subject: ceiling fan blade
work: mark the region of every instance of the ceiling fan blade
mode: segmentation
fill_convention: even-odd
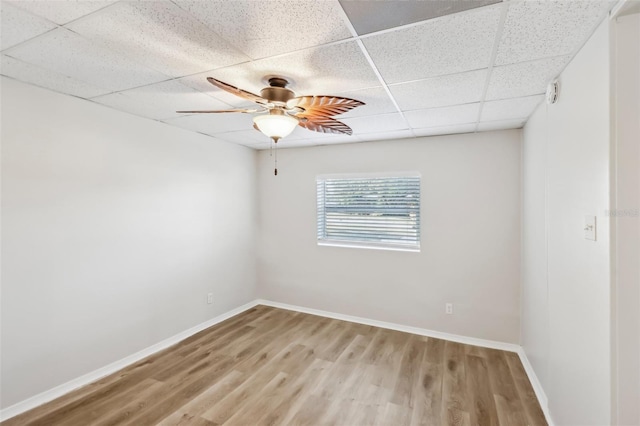
[[[344,113],[354,108],[365,105],[365,103],[354,99],[332,96],[302,96],[292,99],[287,104],[288,108],[299,110],[295,115],[299,117],[316,117],[321,116],[328,117]]]
[[[236,87],[218,80],[211,77],[207,77],[207,80],[213,85],[221,89],[240,97],[251,101],[260,104],[265,104],[269,102],[260,96],[255,94]]]
[[[321,133],[341,134],[352,135],[353,132],[351,128],[345,124],[332,118],[324,116],[325,117],[307,117],[304,119],[299,120],[299,125],[304,128]]]
[[[263,110],[253,109],[229,109],[227,110],[206,110],[184,111],[175,111],[178,113],[253,113],[258,112]]]

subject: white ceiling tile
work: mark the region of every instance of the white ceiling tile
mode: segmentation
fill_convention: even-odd
[[[73,32],[63,28],[59,28],[43,35],[32,41],[8,50],[7,54],[20,60],[76,79],[100,88],[112,91],[122,90],[166,80],[167,76],[144,66],[115,52],[97,46]]]
[[[290,148],[307,147],[318,145],[318,142],[313,142],[309,140],[302,140],[288,141],[283,140],[279,141],[277,145],[277,150],[279,151]],[[271,150],[271,154],[270,165],[271,170],[270,175],[273,175],[273,168],[275,168],[275,157],[274,157],[276,146],[268,141],[267,143],[263,143],[248,145],[244,145],[249,148],[257,150]],[[281,172],[282,168],[278,171]]]
[[[354,135],[348,135],[326,134],[316,132],[312,132],[309,138],[305,139],[299,139],[290,141],[284,140],[282,141],[286,143],[281,146],[290,145],[302,146],[311,144],[315,145],[319,145],[341,143],[351,143],[360,142],[361,140],[358,136]]]
[[[342,18],[341,6],[336,0],[274,0],[266,1],[244,0],[212,0],[202,1],[176,0],[177,4],[199,19],[250,57],[256,59],[293,51],[334,41],[349,38],[351,35]]]
[[[605,13],[612,7],[615,1],[582,0],[538,1],[513,1],[509,3],[509,7],[496,59],[496,64],[501,65],[527,61],[541,58],[571,54],[584,42],[598,22],[603,18]]]
[[[352,128],[355,135],[366,134],[407,129],[408,125],[400,113],[393,113],[391,114],[387,114],[361,117],[349,118],[340,120]]]
[[[120,2],[88,17],[71,23],[67,27],[94,42],[98,43],[122,54],[137,58],[148,66],[170,76],[177,77],[222,67],[247,61],[249,58],[238,51],[214,32],[171,2],[150,1],[140,2]]]
[[[271,147],[270,143],[260,143],[262,144],[258,144],[247,146],[250,148],[256,150],[267,150],[271,148]]]
[[[327,145],[331,145],[363,142],[361,139],[355,136],[322,134],[317,134],[320,136],[307,139],[296,139],[292,140],[284,139],[278,143],[278,150],[291,148],[310,147]],[[261,143],[247,146],[253,149],[264,150],[274,148],[268,143]]]
[[[18,8],[9,3],[2,1],[0,4],[0,17],[1,23],[0,36],[1,42],[0,46],[2,50],[18,44],[39,35],[56,28],[55,24]]]
[[[280,75],[293,81],[289,88],[295,91],[297,95],[324,95],[380,86],[379,81],[356,42],[347,42],[315,49],[310,49],[274,58],[269,58],[237,65],[212,71],[205,74],[228,83],[234,86],[259,94],[260,90],[268,85],[263,79],[266,75]]]
[[[93,101],[148,118],[161,119],[177,118],[186,115],[177,113],[178,110],[219,110],[226,109],[230,107],[216,99],[197,91],[174,80],[167,81],[94,98]]]
[[[20,0],[18,1],[10,1],[19,7],[32,13],[32,14],[40,16],[58,24],[62,25],[112,4],[115,0],[110,1],[100,0],[34,0]]]
[[[430,128],[418,129],[413,129],[417,137],[442,135],[457,134],[471,133],[475,131],[476,124],[457,124],[459,125],[454,125],[434,127]]]
[[[510,129],[515,129],[522,128],[526,120],[520,119],[515,120],[507,120],[499,121],[483,122],[479,123],[478,127],[478,131],[488,131]]]
[[[450,15],[407,28],[367,37],[362,40],[377,67],[388,84],[423,79],[429,77],[487,68],[489,63],[499,21],[501,6],[497,5],[479,9],[456,15]]]
[[[126,112],[143,117],[152,118],[162,117],[162,106],[150,105],[135,99],[121,92],[113,93],[91,99],[92,101],[102,105],[108,106],[118,110]],[[166,117],[171,117],[168,113]]]
[[[409,138],[413,137],[413,132],[410,130],[400,130],[398,131],[378,132],[374,133],[370,133],[362,134],[358,135],[361,140],[366,141],[391,140]]]
[[[213,135],[225,132],[244,130],[248,130],[253,128],[252,114],[230,113],[228,114],[196,114],[167,120],[163,120],[165,123],[202,133]]]
[[[546,87],[551,80],[557,76],[570,60],[569,56],[538,60],[530,62],[501,66],[493,68],[485,100],[491,100],[512,98],[545,93]]]
[[[396,84],[389,87],[397,103],[403,111],[438,107],[477,102],[481,100],[487,76],[487,70],[474,71],[405,83]]]
[[[364,141],[360,140],[362,139],[355,136],[336,136],[328,138],[316,138],[308,140],[309,145],[316,146],[330,145],[360,143]]]
[[[413,129],[426,128],[452,125],[459,124],[465,124],[476,123],[479,112],[480,103],[469,104],[446,107],[411,111],[404,113],[409,123]]]
[[[358,117],[370,115],[376,115],[397,112],[397,110],[386,91],[381,87],[375,87],[377,88],[364,89],[353,91],[339,93],[335,95],[350,98],[364,102],[365,105],[357,107],[346,113],[335,117],[338,119],[345,118]]]
[[[322,143],[317,139],[313,140],[307,139],[300,139],[298,140],[284,140],[280,141],[278,145],[278,149],[296,148],[301,147],[305,147],[316,146]],[[269,149],[274,148],[270,145],[265,148]],[[261,146],[260,144],[255,146]]]
[[[230,132],[220,133],[215,134],[214,136],[219,139],[229,142],[245,145],[254,145],[259,144],[270,143],[270,139],[262,133],[252,128],[249,130],[243,130]]]
[[[3,54],[0,69],[0,74],[28,83],[63,93],[84,98],[88,98],[106,93],[107,90],[98,88],[74,79],[18,60]]]
[[[307,139],[315,137],[325,136],[325,134],[317,132],[312,131],[304,128],[300,126],[296,126],[290,135],[283,139],[288,141],[297,140]]]
[[[502,100],[485,102],[483,106],[481,118],[482,122],[490,121],[513,120],[521,119],[526,120],[531,114],[537,105],[544,99],[544,95],[534,96]]]

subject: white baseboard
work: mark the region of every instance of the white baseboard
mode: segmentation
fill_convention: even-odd
[[[368,325],[472,345],[518,353],[523,365],[550,426],[554,425],[549,414],[547,397],[522,347],[516,344],[475,338],[414,327],[337,313],[260,299],[257,299],[200,324],[108,365],[13,405],[0,411],[0,421],[6,420],[64,395],[76,389],[98,380],[175,344],[205,329],[243,312],[257,305],[263,305]]]
[[[252,301],[184,331],[153,345],[117,361],[53,388],[8,407],[0,411],[0,421],[4,421],[10,418],[53,400],[81,387],[100,379],[143,359],[157,352],[167,348],[205,329],[243,312],[257,305],[257,301]]]
[[[531,384],[542,409],[546,419],[549,426],[554,426],[549,410],[548,403],[548,398],[528,358],[523,348],[519,346],[518,354],[521,361]]]
[[[472,345],[518,353],[519,356],[537,397],[549,426],[554,426],[548,408],[548,399],[523,349],[520,345],[496,341],[481,339],[408,326],[337,313],[260,299],[258,299],[255,304],[263,305],[326,317],[394,330]]]
[[[255,301],[258,304],[315,315],[341,320],[379,327],[383,328],[420,335],[472,345],[518,353],[521,348],[519,345],[515,344],[490,340],[476,338],[441,332],[416,327],[408,326],[360,317],[342,314],[282,303],[259,299]]]

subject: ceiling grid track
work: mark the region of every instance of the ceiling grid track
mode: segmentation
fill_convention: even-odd
[[[445,15],[406,24],[386,29],[371,32],[366,34],[360,35],[356,32],[344,9],[340,6],[341,14],[345,24],[351,33],[351,37],[339,40],[332,41],[283,53],[252,59],[255,61],[268,58],[271,59],[275,59],[293,54],[315,49],[333,46],[341,44],[365,39],[404,30],[423,25],[428,22],[430,23],[434,23],[440,20],[445,20],[451,15]],[[477,11],[477,9],[469,9],[456,13],[456,16],[463,16]],[[495,7],[495,4],[486,7]]]
[[[176,114],[176,110],[203,110],[248,108],[246,104],[208,85],[207,76],[256,92],[265,75],[281,75],[291,80],[291,88],[303,95],[314,93],[358,98],[367,106],[339,119],[353,129],[353,137],[318,135],[299,128],[286,141],[292,147],[520,128],[543,98],[546,85],[566,68],[617,2],[610,0],[594,0],[547,2],[508,0],[480,0],[487,4],[467,9],[440,0],[440,7],[400,2],[391,6],[364,2],[350,3],[333,0],[300,2],[272,1],[259,6],[251,0],[213,3],[188,0],[159,0],[139,3],[122,0],[105,0],[94,6],[73,2],[60,2],[54,9],[49,2],[23,2],[19,0],[3,0],[2,26],[5,45],[1,46],[2,76],[95,103],[102,106],[210,136],[216,140],[245,145],[260,145],[247,115],[199,118],[197,114]]]
[[[478,132],[484,107],[486,96],[490,83],[495,62],[502,37],[502,33],[503,33],[509,6],[509,2],[503,2],[498,27],[490,61],[487,71],[487,76],[480,101],[478,116],[476,121],[475,132]]]
[[[212,28],[207,25],[206,22],[201,19],[197,16],[192,13],[188,10],[185,9],[173,0],[167,0],[174,5],[188,15],[210,29],[215,34],[237,50],[242,52],[239,46],[236,46],[234,42],[224,37]],[[246,62],[253,62],[258,59],[251,58],[249,55],[244,54],[251,60]],[[175,77],[178,78],[182,78],[186,76]],[[238,64],[233,64],[229,66],[237,65]],[[195,74],[202,73],[199,72]],[[123,1],[119,0],[117,1]]]
[[[380,82],[381,85],[384,90],[404,122],[407,128],[411,133],[413,137],[416,137],[414,130],[410,125],[404,114],[390,90],[386,82],[374,62],[364,44],[357,33],[354,27],[343,8],[340,4],[340,10],[345,24],[348,28],[359,47],[376,76]]]

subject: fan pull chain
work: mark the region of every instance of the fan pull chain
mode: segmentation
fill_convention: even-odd
[[[275,162],[274,175],[276,176],[278,175],[277,164],[277,140],[274,140],[275,146],[275,150],[274,148],[275,154]]]

